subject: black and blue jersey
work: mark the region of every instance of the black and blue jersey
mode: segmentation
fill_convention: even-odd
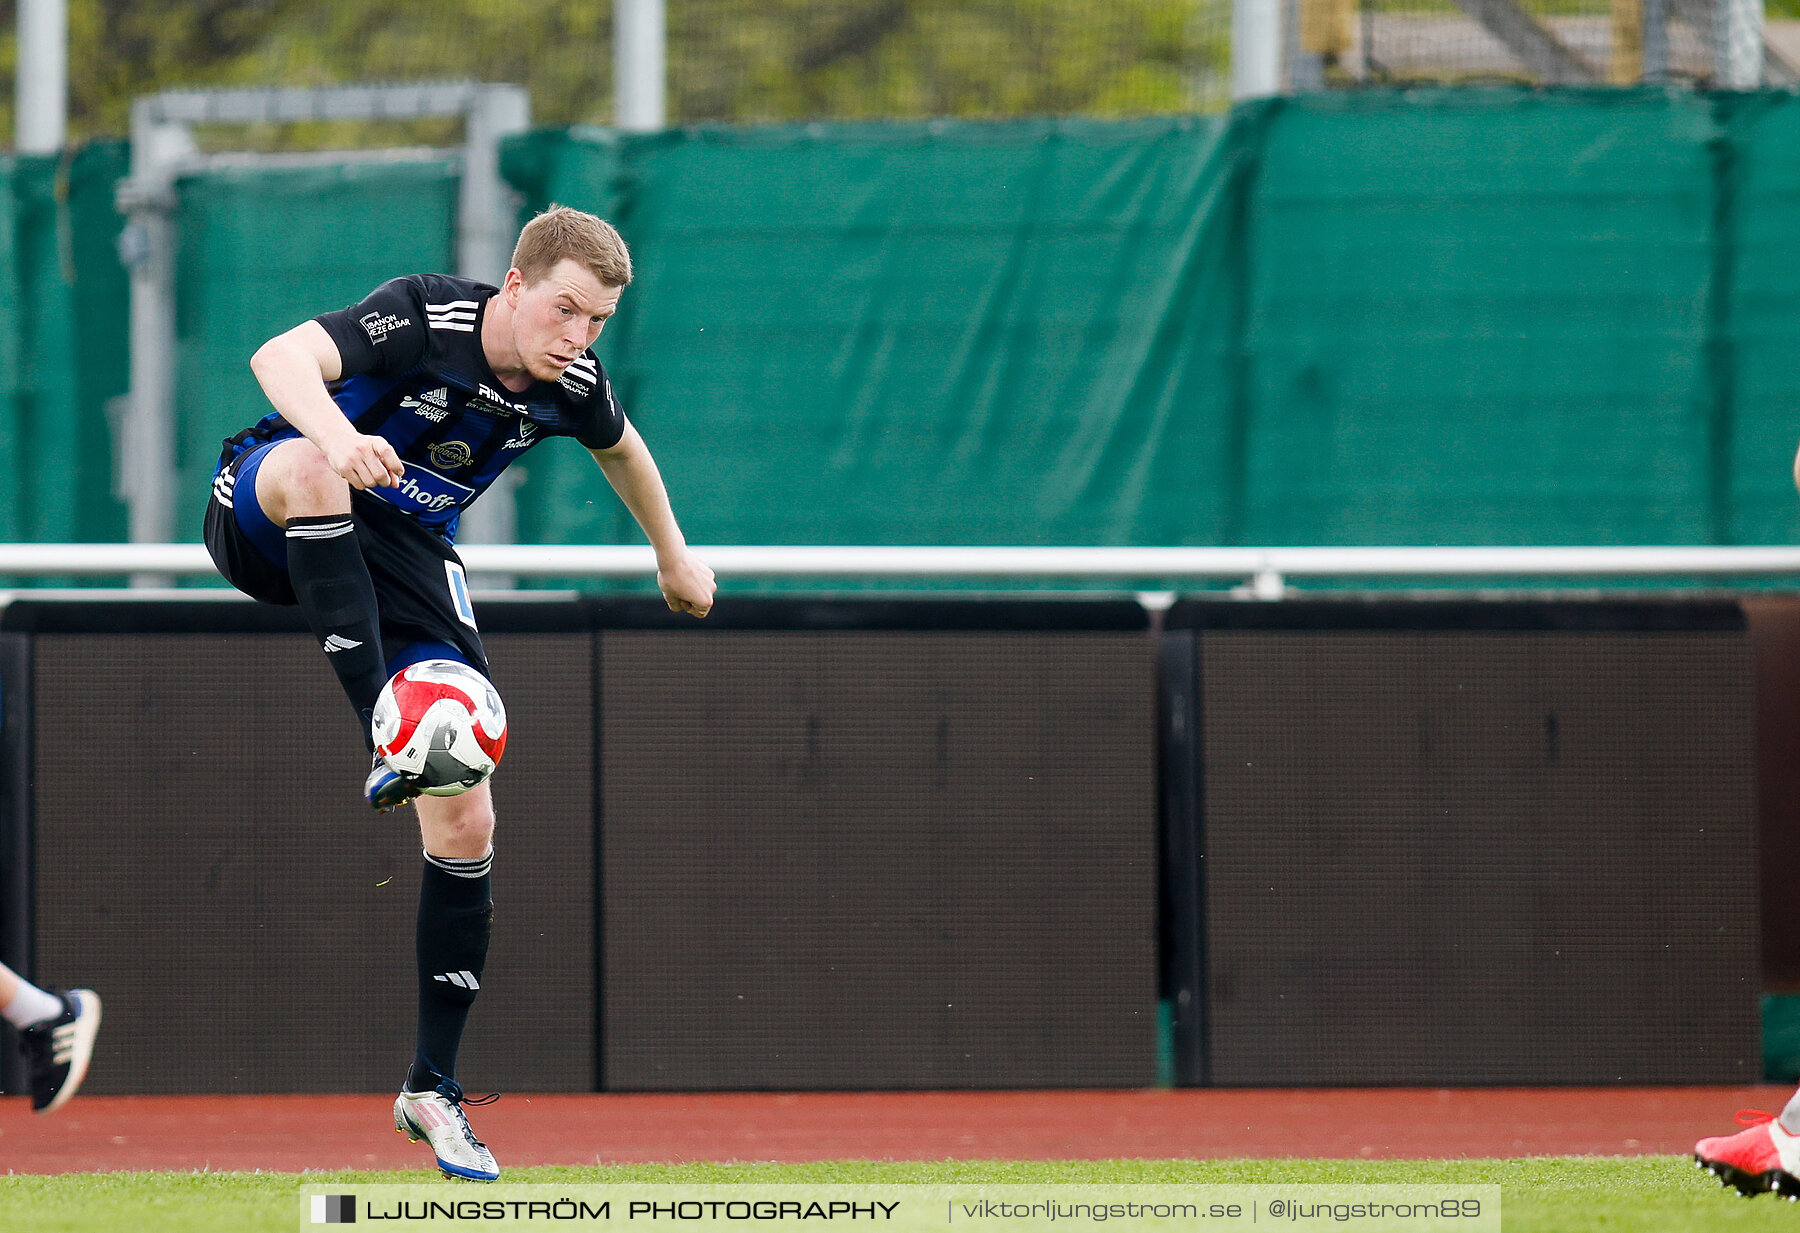
[[[385,282],[359,304],[315,318],[338,347],[342,360],[342,377],[329,386],[333,398],[359,432],[387,439],[406,470],[398,484],[365,491],[451,539],[461,512],[510,464],[547,436],[571,436],[590,449],[607,449],[621,440],[626,422],[605,372],[589,350],[576,359],[555,382],[536,381],[520,394],[505,390],[488,363],[480,342],[482,314],[497,288],[464,278],[426,273]],[[277,413],[226,441],[218,469],[223,471],[237,456],[264,443],[302,435]]]

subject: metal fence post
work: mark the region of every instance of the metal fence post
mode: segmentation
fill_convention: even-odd
[[[1642,9],[1643,41],[1643,82],[1651,84],[1667,83],[1669,60],[1668,28],[1669,6],[1668,0],[1643,0]]]
[[[1231,75],[1233,101],[1274,95],[1281,92],[1282,80],[1281,66],[1284,46],[1282,12],[1284,0],[1234,0],[1231,36]]]
[[[175,207],[174,182],[181,162],[196,152],[189,126],[160,118],[150,100],[139,99],[132,108],[131,178],[118,186],[118,205],[130,220],[120,239],[121,258],[130,273],[130,396],[119,443],[121,494],[128,507],[128,533],[133,543],[161,543],[173,538],[176,472],[174,419],[176,320],[173,211]],[[168,586],[167,575],[134,574],[134,586]]]
[[[515,85],[482,85],[477,87],[467,122],[462,182],[460,187],[457,255],[460,275],[499,285],[507,271],[516,231],[519,199],[500,175],[499,146],[505,137],[528,130],[530,123],[530,97],[528,89]]]
[[[526,131],[530,123],[530,94],[524,87],[513,85],[479,85],[468,117],[458,216],[458,262],[460,274],[499,286],[507,272],[518,223],[519,199],[500,175],[499,146],[505,136]],[[512,482],[497,482],[462,515],[457,538],[464,543],[507,543],[517,538],[516,473]],[[479,575],[470,581],[480,589],[507,589],[516,584],[506,575]]]
[[[655,131],[666,126],[666,34],[664,0],[617,0],[615,8],[615,126],[623,131]]]
[[[22,154],[57,153],[66,142],[67,90],[67,0],[20,0],[17,13],[17,73],[15,85],[15,149]]]
[[[1762,0],[1717,0],[1715,23],[1716,58],[1714,84],[1721,89],[1754,90],[1762,84],[1764,59],[1763,38],[1764,13]]]

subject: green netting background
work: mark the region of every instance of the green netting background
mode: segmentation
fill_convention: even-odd
[[[0,159],[0,252],[5,258],[0,273],[0,539],[31,541],[113,541],[125,538],[125,507],[116,499],[108,404],[128,387],[128,281],[114,246],[123,221],[113,208],[113,186],[128,168],[128,148],[120,143],[97,143],[63,157],[37,156]]]
[[[1711,109],[1707,99],[1593,95],[1570,98],[1521,96],[1484,108],[1447,95],[1380,106],[1287,108],[1270,130],[1250,207],[1244,487],[1233,539],[1259,543],[1691,543],[1708,541],[1712,256]]]
[[[601,346],[626,402],[673,484],[690,538],[700,542],[845,543],[1197,543],[1216,529],[1216,438],[1229,387],[1223,370],[1227,320],[1208,305],[1231,294],[1223,282],[1235,142],[1215,120],[1114,124],[1063,123],[700,130],[617,144],[601,135],[557,134],[528,141],[507,164],[538,202],[553,199],[611,213],[636,248],[638,280]],[[545,458],[539,450],[522,493],[526,532],[545,539],[618,537],[630,530],[606,499],[592,505],[592,465],[585,457]]]
[[[400,159],[274,169],[246,164],[188,177],[178,182],[177,371],[179,489],[187,498],[177,516],[187,539],[199,539],[203,511],[222,440],[270,411],[247,362],[260,343],[312,316],[348,305],[396,274],[453,268],[458,165],[447,159]]]
[[[612,217],[632,244],[640,274],[598,348],[661,463],[694,542],[825,544],[1573,544],[1793,542],[1800,528],[1791,470],[1800,393],[1800,98],[1651,91],[1444,90],[1326,95],[1265,102],[1220,118],[695,128],[631,138],[586,128],[538,132],[510,143],[503,168],[532,208],[560,201]],[[261,413],[246,357],[268,335],[404,271],[449,267],[454,249],[456,166],[450,159],[216,170],[180,182],[180,458],[193,537],[217,440]],[[124,515],[112,496],[105,402],[125,389],[126,298],[110,195],[126,150],[109,144],[57,161],[14,160],[0,205],[1,535],[40,539],[121,537]],[[636,534],[582,451],[553,442],[529,456],[519,501],[522,538],[546,542],[631,541]]]

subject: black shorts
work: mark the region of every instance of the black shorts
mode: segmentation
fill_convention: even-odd
[[[382,643],[390,675],[408,664],[431,658],[459,659],[489,676],[488,665],[475,620],[464,568],[451,542],[380,499],[353,490],[352,513],[358,540],[377,595]],[[254,498],[255,472],[269,446],[263,446],[240,455],[217,477],[205,512],[204,541],[219,571],[235,588],[259,601],[281,606],[298,603],[285,563],[285,536],[260,509]]]

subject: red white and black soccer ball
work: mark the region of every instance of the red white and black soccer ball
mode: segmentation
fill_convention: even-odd
[[[390,768],[414,782],[425,794],[447,796],[463,793],[485,781],[493,773],[504,752],[508,724],[500,697],[489,681],[473,668],[457,661],[439,659],[417,662],[393,676],[383,689],[374,708],[372,729],[377,751]]]

